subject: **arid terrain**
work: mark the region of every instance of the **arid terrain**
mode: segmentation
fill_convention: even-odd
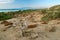
[[[54,6],[48,9],[34,10],[26,10],[15,12],[13,12],[3,13],[4,12],[0,13],[0,40],[60,40],[60,9],[59,11],[60,5],[56,5],[58,6]]]
[[[58,19],[49,21],[48,23],[44,22],[41,21],[41,19],[43,16],[44,15],[36,12],[35,12],[30,14],[26,14],[22,15],[24,14],[20,15],[19,15],[15,18],[9,19],[4,21],[0,21],[0,40],[60,40],[60,34],[59,36],[60,32],[60,20]]]

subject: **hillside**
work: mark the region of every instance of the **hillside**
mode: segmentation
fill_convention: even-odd
[[[60,5],[56,5],[47,9],[46,14],[42,19],[43,21],[47,21],[51,20],[60,19]]]
[[[55,10],[56,7],[54,6],[50,8],[50,9],[46,8],[48,9],[43,9],[29,10],[21,10],[23,11],[19,10],[21,11],[12,12],[8,12],[6,13],[2,12],[0,15],[0,40],[60,40],[60,34],[59,36],[60,32],[60,21],[59,17],[60,19],[60,15],[59,11],[57,9],[58,12],[55,13],[55,11],[52,11],[51,12],[51,8],[54,10]],[[59,9],[59,8],[58,7],[58,9]]]
[[[49,8],[50,11],[51,9],[51,11],[60,9],[60,5],[56,5]]]

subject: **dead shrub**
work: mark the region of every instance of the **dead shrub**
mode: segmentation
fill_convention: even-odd
[[[42,22],[42,24],[49,24],[46,22]]]
[[[37,24],[32,24],[27,26],[29,27],[27,28],[33,28],[37,27]]]
[[[6,21],[4,21],[0,24],[4,24],[6,26],[14,24],[13,23]]]
[[[49,31],[50,32],[55,32],[56,31],[56,27],[52,27]]]
[[[59,24],[60,24],[60,22],[56,23]]]
[[[23,31],[22,34],[23,37],[26,37],[31,36],[31,31]]]

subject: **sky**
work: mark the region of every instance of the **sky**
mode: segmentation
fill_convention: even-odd
[[[47,7],[45,8],[50,7],[54,5],[59,5],[60,4],[60,0],[0,0],[0,9],[6,9],[19,8],[27,7],[38,8],[42,8]]]

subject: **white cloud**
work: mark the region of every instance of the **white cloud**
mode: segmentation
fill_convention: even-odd
[[[10,3],[14,2],[14,0],[0,0],[0,4]]]

